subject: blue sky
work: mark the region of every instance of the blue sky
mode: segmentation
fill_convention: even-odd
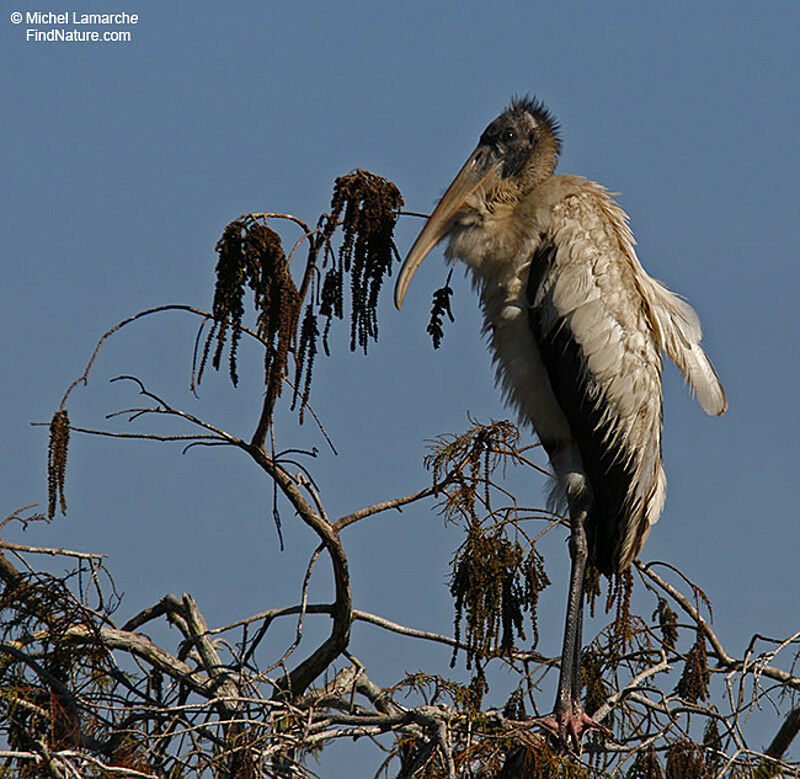
[[[0,21],[6,116],[2,129],[4,258],[0,308],[4,376],[0,476],[5,512],[44,498],[45,433],[28,422],[48,419],[67,384],[80,373],[100,332],[138,309],[174,301],[209,307],[213,287],[214,243],[225,224],[244,211],[277,209],[311,220],[328,205],[333,178],[359,166],[395,180],[412,210],[429,211],[488,123],[515,93],[535,92],[560,118],[565,143],[559,171],[585,175],[621,194],[647,271],[687,297],[702,315],[706,346],[727,389],[731,409],[721,420],[706,418],[671,366],[666,370],[664,452],[669,484],[666,510],[642,557],[672,561],[703,586],[715,605],[716,626],[732,653],[742,653],[753,631],[785,636],[797,629],[798,555],[800,325],[798,318],[798,6],[794,3],[438,3],[135,3],[123,8],[140,15],[130,44],[25,44],[24,25],[11,25],[9,12],[33,10],[9,3]],[[268,492],[254,467],[232,452],[199,449],[183,457],[171,447],[75,437],[67,477],[68,517],[13,539],[109,553],[127,615],[172,592],[192,591],[212,624],[295,600],[314,539],[284,511],[287,552],[279,553],[269,514]],[[312,428],[281,416],[276,429],[283,446],[319,445],[323,453],[313,466],[331,515],[425,485],[421,463],[427,438],[465,428],[467,411],[482,420],[507,416],[495,390],[473,294],[456,273],[455,324],[447,329],[442,349],[434,353],[425,331],[430,294],[445,276],[439,250],[417,275],[402,314],[382,300],[380,341],[365,358],[344,353],[319,361],[312,402],[335,441],[340,457],[326,454]],[[186,390],[195,321],[169,313],[120,334],[106,346],[88,388],[75,393],[69,410],[76,424],[101,426],[104,414],[135,402],[132,390],[106,382],[119,373],[135,373],[171,401],[245,436],[254,426],[259,403],[258,352],[242,350],[242,386],[234,391],[222,376],[207,376],[198,402]],[[452,616],[446,585],[447,564],[460,537],[428,506],[352,528],[347,537],[356,606],[420,627],[449,632]],[[352,648],[384,685],[421,666],[444,668],[448,655],[356,626]],[[558,652],[567,558],[560,543],[552,562],[542,650]],[[401,254],[408,248],[420,223],[407,218],[396,232]],[[542,484],[522,484],[527,504],[542,503]],[[317,597],[327,598],[327,570],[318,569]]]

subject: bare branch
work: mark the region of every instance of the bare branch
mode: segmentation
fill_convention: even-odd
[[[149,639],[139,634],[106,627],[99,628],[96,635],[84,625],[74,625],[66,630],[60,638],[64,642],[85,643],[94,643],[99,639],[107,647],[125,651],[143,660],[153,667],[186,684],[195,692],[206,698],[215,699],[215,692],[209,678],[204,674],[195,670],[156,645]]]
[[[378,503],[351,513],[340,518],[333,523],[333,527],[338,531],[362,519],[390,509],[399,509],[403,506],[424,498],[435,495],[442,485],[438,485],[438,487],[428,487],[406,496]]]
[[[37,547],[13,543],[0,540],[0,548],[7,549],[13,551],[39,554],[43,554],[51,556],[64,556],[81,559],[95,560],[107,558],[107,554],[78,552],[60,548]]]
[[[348,562],[337,531],[322,516],[312,509],[299,490],[292,477],[282,468],[275,464],[261,448],[242,442],[238,444],[273,478],[295,509],[302,520],[317,534],[330,557],[334,573],[335,600],[333,606],[333,624],[329,638],[308,658],[293,670],[286,682],[285,688],[292,695],[300,695],[308,686],[346,647],[349,640],[352,617],[352,601]]]
[[[666,654],[662,652],[662,658],[660,662],[644,670],[635,676],[630,682],[607,699],[605,703],[592,715],[593,719],[599,723],[603,721],[617,704],[627,695],[639,688],[645,680],[656,674],[669,670],[669,666],[667,662]]]
[[[796,707],[790,712],[784,721],[780,729],[767,749],[765,753],[767,756],[776,760],[781,759],[800,730],[800,707]]]
[[[745,663],[736,659],[727,653],[717,636],[690,601],[671,585],[657,574],[653,572],[650,566],[636,559],[634,563],[639,571],[671,596],[680,606],[696,623],[703,632],[710,643],[719,663],[728,670],[745,671]],[[800,689],[800,678],[778,668],[762,663],[754,663],[752,668],[757,668],[760,673],[796,689]]]
[[[185,610],[185,617],[188,628],[196,643],[197,648],[208,676],[215,681],[222,698],[218,698],[218,705],[223,716],[229,719],[235,718],[238,714],[239,707],[234,703],[239,696],[239,691],[233,681],[230,673],[223,664],[216,649],[209,638],[207,625],[194,600],[189,594],[184,593],[182,602]]]

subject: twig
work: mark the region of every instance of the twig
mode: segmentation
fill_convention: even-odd
[[[592,716],[598,723],[602,721],[621,700],[641,685],[648,678],[658,673],[669,670],[666,654],[662,650],[662,658],[660,662],[653,666],[644,670],[638,674],[626,685],[608,698]]]
[[[103,744],[84,734],[82,729],[80,713],[74,699],[73,695],[61,681],[44,668],[34,659],[16,647],[6,643],[0,643],[0,651],[29,666],[50,688],[53,694],[63,701],[72,716],[77,736],[77,745],[95,749],[103,749]]]
[[[651,570],[650,566],[636,560],[634,564],[638,570],[671,596],[696,623],[706,636],[710,643],[719,663],[729,670],[743,671],[745,664],[727,653],[717,636],[690,601],[671,585]],[[785,671],[763,663],[756,664],[763,675],[772,678],[796,689],[800,689],[800,679]]]
[[[108,554],[78,552],[66,549],[56,548],[38,547],[8,542],[0,540],[0,548],[18,552],[44,554],[52,556],[66,556],[81,559],[96,560],[106,558]]]
[[[70,425],[69,429],[74,432],[78,432],[96,436],[124,439],[143,440],[150,440],[162,442],[179,441],[216,441],[222,443],[230,443],[227,439],[218,435],[196,434],[174,435],[164,435],[140,433],[126,433],[92,429],[75,426]],[[49,426],[49,423],[41,422],[32,422],[30,426]],[[156,409],[147,412],[159,413]]]
[[[333,527],[338,531],[362,519],[393,508],[398,509],[403,506],[416,501],[435,494],[444,485],[439,485],[436,487],[428,487],[406,496],[378,503],[351,513],[340,518],[333,523]]]

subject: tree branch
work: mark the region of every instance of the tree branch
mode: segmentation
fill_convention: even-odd
[[[800,730],[800,706],[791,711],[767,749],[765,755],[776,760],[781,759]]]
[[[108,555],[104,554],[79,552],[59,548],[37,547],[13,543],[0,540],[0,548],[7,549],[11,551],[41,554],[53,556],[64,556],[90,560],[97,560],[106,558]]]
[[[633,562],[640,572],[669,594],[672,599],[691,617],[707,638],[720,665],[728,670],[739,671],[746,671],[745,662],[736,659],[727,652],[714,632],[696,609],[686,597],[652,570],[651,565],[637,560]],[[762,674],[794,688],[800,690],[800,679],[787,672],[764,663],[747,664]]]
[[[337,532],[350,525],[362,519],[393,508],[398,509],[403,506],[432,495],[436,494],[443,485],[438,485],[435,487],[431,486],[420,490],[415,493],[402,497],[381,502],[361,509],[341,517],[333,523],[333,527]]]
[[[224,697],[218,699],[218,706],[222,715],[227,719],[232,719],[238,716],[239,708],[236,702],[239,696],[239,691],[232,679],[230,673],[223,664],[216,649],[209,638],[207,624],[191,595],[184,593],[183,598],[184,616],[190,633],[195,643],[209,678],[214,680],[214,685]]]
[[[102,627],[94,631],[85,625],[72,625],[59,636],[62,641],[97,645],[98,641],[108,648],[123,650],[143,660],[151,666],[165,673],[171,678],[185,683],[195,692],[212,701],[216,697],[213,683],[205,674],[192,668],[155,644],[148,638],[139,634],[106,627]]]
[[[348,563],[338,532],[308,503],[289,474],[269,457],[263,449],[240,441],[239,446],[251,456],[255,461],[278,485],[305,524],[317,534],[331,560],[334,578],[335,596],[332,613],[333,623],[330,636],[311,655],[292,671],[282,685],[281,693],[286,692],[293,696],[301,695],[311,682],[346,648],[349,641],[352,618],[352,599]]]

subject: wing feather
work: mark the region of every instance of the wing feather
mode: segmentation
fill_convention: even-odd
[[[624,224],[624,215],[609,221],[607,211],[614,203],[600,190],[568,198],[555,210],[551,228],[543,234],[532,259],[528,283],[529,321],[552,387],[579,448],[594,499],[588,530],[593,561],[606,574],[625,569],[640,550],[652,524],[657,520],[663,506],[666,482],[661,460],[661,362],[658,338],[637,282],[635,266],[630,262],[616,224]]]

